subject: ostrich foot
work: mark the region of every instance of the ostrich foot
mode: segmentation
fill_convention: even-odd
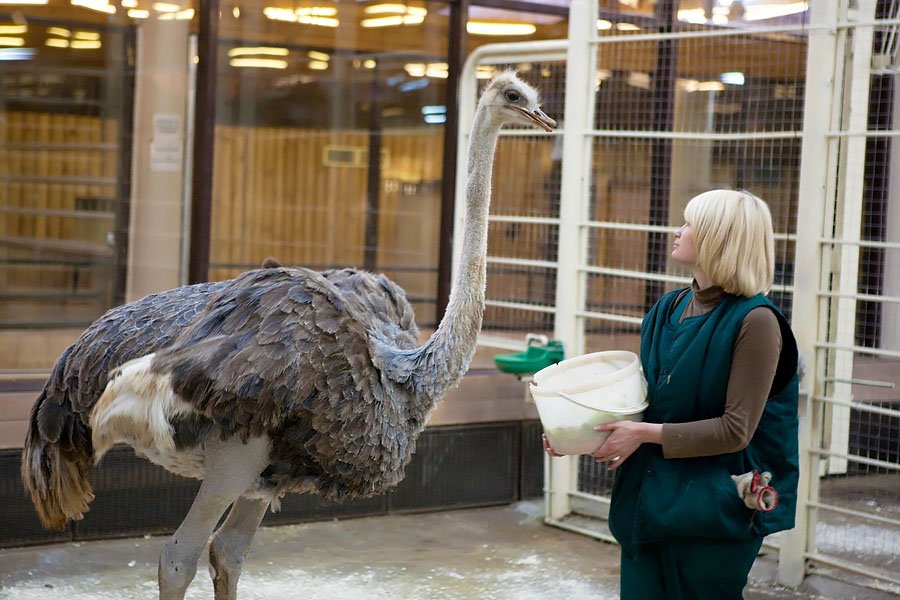
[[[242,496],[236,500],[230,511],[226,520],[212,538],[209,548],[209,569],[213,582],[215,600],[237,600],[237,584],[254,535],[269,505],[269,500],[247,498]]]

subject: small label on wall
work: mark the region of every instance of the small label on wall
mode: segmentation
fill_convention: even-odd
[[[153,118],[153,137],[150,148],[150,169],[154,172],[177,172],[181,170],[183,161],[183,137],[181,129],[181,117],[176,114],[155,114]]]

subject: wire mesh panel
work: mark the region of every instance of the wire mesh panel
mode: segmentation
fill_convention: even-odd
[[[552,322],[555,332],[566,340],[570,354],[609,349],[638,350],[640,319],[662,293],[689,282],[689,276],[670,260],[671,237],[691,196],[715,188],[745,189],[768,201],[776,232],[775,284],[769,296],[791,320],[806,368],[801,388],[801,480],[796,529],[780,537],[780,579],[799,584],[811,559],[821,567],[839,567],[897,586],[900,503],[900,205],[900,188],[891,172],[900,167],[897,42],[900,0],[824,0],[813,2],[656,2],[653,14],[602,13],[597,21],[597,2],[572,2],[559,180],[558,203],[532,214],[532,230],[494,210],[490,268],[508,270],[508,279],[494,281],[488,304],[505,302],[511,324],[524,306]],[[552,460],[547,476],[548,522],[605,538],[609,534],[585,526],[581,515],[603,516],[613,478],[605,467],[585,458]],[[528,249],[508,242],[517,235],[535,235]],[[555,275],[555,303],[547,280]]]
[[[809,439],[811,458],[807,557],[826,566],[840,567],[890,582],[900,592],[900,433],[900,252],[900,191],[894,171],[898,166],[898,72],[896,35],[900,16],[900,3],[895,0],[862,0],[853,6],[841,1],[832,17],[837,28],[834,49],[835,76],[831,104],[832,119],[826,137],[828,164],[823,177],[825,189],[819,245],[822,266],[817,290],[818,318],[811,429]]]
[[[772,210],[776,234],[776,280],[771,299],[790,313],[799,176],[806,42],[803,12],[789,21],[762,22],[721,19],[701,23],[690,2],[683,2],[679,10],[668,15],[663,9],[638,24],[627,15],[603,19],[591,45],[596,53],[596,77],[590,81],[595,108],[591,130],[590,179],[582,209],[581,289],[585,291],[579,316],[584,351],[617,350],[640,351],[639,327],[644,314],[663,293],[691,282],[687,273],[670,259],[672,233],[683,221],[683,208],[694,195],[715,188],[747,189],[766,200]],[[601,504],[611,490],[612,473],[582,457],[574,484],[576,493],[595,495]]]

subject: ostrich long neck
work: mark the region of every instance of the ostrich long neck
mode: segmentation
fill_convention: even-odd
[[[413,377],[422,388],[426,389],[439,399],[448,388],[456,384],[468,368],[475,350],[477,338],[482,322],[485,295],[487,236],[493,160],[501,124],[493,120],[485,106],[479,105],[474,121],[468,149],[465,217],[461,257],[452,285],[448,306],[439,326],[422,349],[421,359]]]

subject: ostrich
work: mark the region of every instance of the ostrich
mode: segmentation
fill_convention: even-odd
[[[160,599],[183,599],[206,543],[216,599],[235,599],[239,574],[255,532],[269,506],[276,510],[280,498],[287,492],[315,493],[334,501],[380,494],[397,485],[434,407],[448,389],[457,384],[470,365],[483,315],[486,269],[487,221],[495,145],[503,124],[532,124],[550,132],[557,124],[541,111],[537,92],[509,71],[491,80],[478,103],[468,154],[465,219],[462,253],[444,318],[424,345],[420,345],[412,310],[401,288],[385,277],[351,269],[317,272],[268,262],[231,280],[180,287],[112,309],[91,325],[60,357],[33,408],[23,453],[22,476],[41,520],[46,527],[64,528],[69,520],[82,518],[93,496],[87,477],[89,469],[116,442],[128,443],[136,453],[174,473],[203,480],[188,514],[161,551],[158,574]],[[228,516],[217,531],[216,524],[230,505]]]

